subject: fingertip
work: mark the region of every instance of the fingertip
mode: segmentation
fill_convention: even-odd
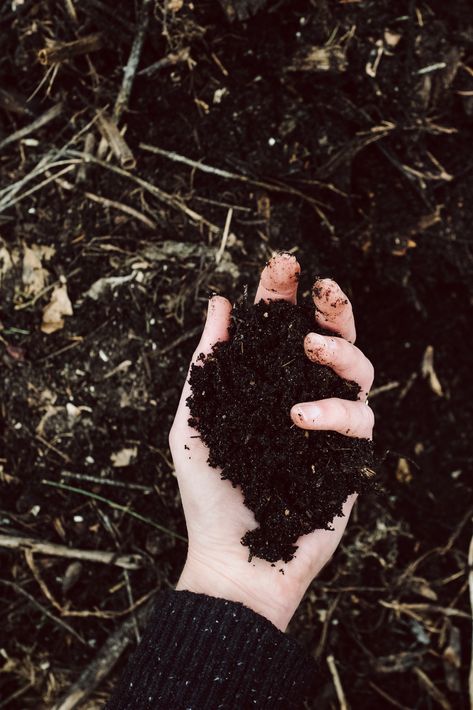
[[[309,333],[305,336],[304,343],[304,350],[309,359],[314,362],[325,362],[327,358],[326,355],[327,345],[325,337],[317,333]]]
[[[199,347],[204,351],[208,351],[212,346],[218,342],[227,340],[229,336],[228,331],[232,309],[232,305],[228,299],[219,295],[212,295],[209,300],[207,310],[207,314],[204,329]]]
[[[261,273],[260,282],[255,301],[283,299],[294,303],[296,302],[297,290],[301,268],[295,256],[288,253],[278,253],[271,258],[266,265]]]

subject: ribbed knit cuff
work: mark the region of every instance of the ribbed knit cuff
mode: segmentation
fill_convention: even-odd
[[[158,595],[156,608],[142,640],[130,661],[112,697],[107,705],[107,710],[217,710],[240,710],[253,707],[260,709],[301,707],[306,689],[314,682],[315,665],[297,642],[277,629],[272,623],[239,603],[183,591],[166,591]]]

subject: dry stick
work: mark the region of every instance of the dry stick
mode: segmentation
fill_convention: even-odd
[[[25,597],[45,615],[58,625],[65,629],[69,633],[79,640],[83,644],[87,645],[86,641],[68,624],[57,617],[48,610],[30,594],[20,586],[10,581],[0,579],[0,583],[10,587]]]
[[[151,76],[159,70],[178,64],[178,63],[188,61],[190,58],[190,47],[186,47],[174,53],[170,53],[161,59],[142,70],[137,73],[137,76],[143,76],[147,77]]]
[[[469,573],[468,576],[469,590],[470,604],[473,618],[473,536],[472,536],[469,547],[468,560]],[[473,710],[473,643],[472,648],[470,665],[469,678],[469,685],[470,707]],[[472,640],[473,638],[473,621],[472,623]]]
[[[53,175],[48,175],[50,176],[25,192],[16,197],[13,203],[6,206],[11,206],[11,204],[15,204],[21,201],[27,197],[41,189],[46,185],[52,181],[56,180],[60,177],[74,170],[75,166],[70,164],[72,161],[68,161],[69,165],[64,169],[59,171]],[[45,171],[49,174],[49,169]]]
[[[118,210],[140,221],[151,229],[156,229],[157,224],[134,208],[124,204],[96,194],[87,191],[83,193],[85,197],[93,201],[106,207]],[[75,189],[75,185],[65,180],[62,180],[58,178],[57,183],[65,189],[71,191]]]
[[[52,710],[72,710],[87,699],[112,670],[123,653],[133,639],[134,629],[133,618],[129,617],[111,634],[93,660],[81,674],[65,695],[55,704]],[[137,612],[136,619],[140,624],[144,624],[152,610],[154,602],[153,597]]]
[[[48,47],[43,48],[39,51],[37,56],[39,61],[42,65],[48,65],[57,64],[79,55],[86,54],[99,50],[102,46],[102,41],[103,37],[101,33],[96,33],[67,43],[57,42]]]
[[[84,144],[84,153],[89,154],[93,152],[95,145],[95,138],[94,133],[90,132],[86,134]],[[84,159],[79,168],[77,172],[76,181],[79,184],[85,182],[87,177],[87,172],[88,160]]]
[[[157,354],[159,355],[163,355],[173,350],[180,345],[190,339],[200,334],[202,330],[202,326],[198,325],[191,329],[185,333],[179,336],[174,340],[169,343],[159,350]]]
[[[369,680],[369,685],[382,697],[388,702],[392,705],[400,710],[411,710],[411,709],[400,703],[393,698],[389,695],[383,689],[378,687],[376,684]]]
[[[416,611],[420,614],[429,612],[442,614],[447,617],[452,618],[460,618],[469,619],[471,618],[468,613],[458,609],[450,607],[445,607],[438,605],[422,603],[410,603],[388,602],[379,599],[379,604],[382,606],[407,615],[416,618]]]
[[[59,103],[49,109],[31,123],[9,135],[4,140],[0,142],[0,150],[14,142],[22,139],[32,133],[36,131],[56,118],[60,115],[63,109],[63,103]]]
[[[374,397],[385,392],[391,391],[391,390],[395,389],[400,386],[400,383],[396,381],[394,381],[385,384],[373,389],[369,393],[369,398],[370,400]]]
[[[0,547],[10,549],[28,549],[34,552],[51,556],[56,556],[69,559],[75,559],[114,565],[121,568],[131,570],[142,568],[145,563],[145,558],[137,554],[118,554],[113,552],[72,548],[66,546],[39,540],[32,538],[7,535],[0,534]]]
[[[89,155],[89,160],[94,163],[110,171],[120,175],[134,182],[142,187],[152,195],[164,203],[173,208],[181,211],[193,221],[203,224],[208,227],[211,232],[217,234],[221,232],[220,228],[207,220],[201,215],[188,207],[180,200],[174,196],[162,190],[151,183],[116,166],[107,163],[92,155]],[[68,149],[68,154],[73,157],[84,158],[85,154],[79,151]]]
[[[210,166],[200,162],[190,159],[175,152],[165,150],[140,142],[139,147],[143,150],[163,156],[175,162],[181,163],[200,171],[207,173],[216,175],[225,179],[236,180],[242,182],[274,192],[289,194],[299,197],[309,203],[316,211],[319,216],[332,232],[333,228],[325,215],[320,208],[321,202],[292,187],[250,178],[246,176]]]
[[[116,121],[108,116],[102,111],[97,114],[97,123],[100,131],[103,137],[107,142],[112,151],[118,159],[120,164],[124,169],[129,170],[133,169],[136,165],[136,161],[131,150],[119,130]]]
[[[127,615],[143,604],[155,593],[154,590],[147,593],[130,606],[122,611],[103,610],[71,610],[67,608],[63,608],[53,595],[45,582],[42,578],[34,559],[33,552],[29,549],[25,549],[25,559],[37,583],[44,595],[55,609],[59,611],[62,616],[71,617],[91,617],[109,619]]]
[[[124,73],[121,87],[116,100],[113,113],[113,117],[117,123],[126,109],[127,109],[135,77],[140,59],[146,33],[148,28],[149,20],[149,8],[154,0],[143,0],[139,18],[137,22],[137,29],[128,60],[124,69]]]
[[[233,209],[229,208],[227,215],[222,237],[221,243],[215,257],[215,261],[218,266],[222,258],[225,251],[226,246],[228,239],[231,222],[233,214]]]
[[[443,708],[443,710],[452,710],[452,707],[448,699],[421,669],[414,666],[413,670],[418,679],[420,684],[431,698]]]
[[[66,164],[74,164],[76,160],[69,160],[65,161],[59,160],[74,142],[91,128],[97,119],[95,117],[89,122],[60,149],[54,149],[48,152],[27,175],[14,183],[0,190],[0,213],[16,203],[15,195],[28,183],[34,179],[39,175],[55,167]]]
[[[333,655],[329,655],[326,660],[331,674],[339,703],[340,707],[340,710],[349,710],[349,706],[346,699],[343,689],[338,671],[336,665],[335,660]]]

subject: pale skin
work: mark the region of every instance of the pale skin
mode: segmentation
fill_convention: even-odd
[[[334,553],[344,532],[356,496],[351,494],[343,506],[344,515],[333,520],[334,531],[317,530],[298,539],[296,557],[287,564],[277,563],[274,568],[267,561],[256,558],[248,562],[248,550],[240,541],[245,532],[257,526],[253,513],[244,506],[241,491],[219,477],[218,471],[207,464],[208,450],[198,437],[198,432],[188,425],[189,411],[186,404],[190,389],[187,377],[170,435],[170,446],[176,470],[187,526],[189,541],[187,560],[176,588],[239,602],[270,620],[280,631],[285,631],[307,588]],[[362,387],[357,402],[333,398],[313,402],[295,403],[288,415],[288,426],[294,425],[307,430],[332,430],[351,437],[371,438],[375,416],[366,401],[373,379],[373,365],[354,344],[356,333],[351,304],[338,285],[328,278],[314,283],[314,330],[319,327],[337,334],[332,337],[309,333],[303,344],[307,356],[311,361],[329,366],[343,378],[357,382]],[[295,258],[287,254],[278,254],[263,269],[254,302],[282,299],[296,304],[300,266]],[[191,363],[196,363],[200,353],[208,354],[216,342],[227,340],[232,306],[228,300],[220,296],[210,298],[205,328]]]

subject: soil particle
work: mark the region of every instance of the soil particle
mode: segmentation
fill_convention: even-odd
[[[229,341],[218,343],[210,354],[191,370],[192,395],[188,399],[191,415],[190,424],[197,428],[210,451],[208,460],[211,466],[221,469],[221,476],[242,488],[245,505],[253,511],[259,526],[243,535],[242,544],[249,546],[250,554],[273,562],[291,560],[297,548],[294,544],[300,536],[317,529],[331,529],[334,517],[342,515],[342,506],[348,495],[373,488],[372,479],[364,472],[373,468],[373,451],[371,441],[343,436],[335,432],[307,431],[293,425],[289,412],[295,403],[333,397],[356,400],[360,390],[356,383],[343,380],[326,366],[310,362],[304,351],[304,337],[314,330],[313,305],[294,306],[284,300],[250,306],[243,303],[234,308]]]

